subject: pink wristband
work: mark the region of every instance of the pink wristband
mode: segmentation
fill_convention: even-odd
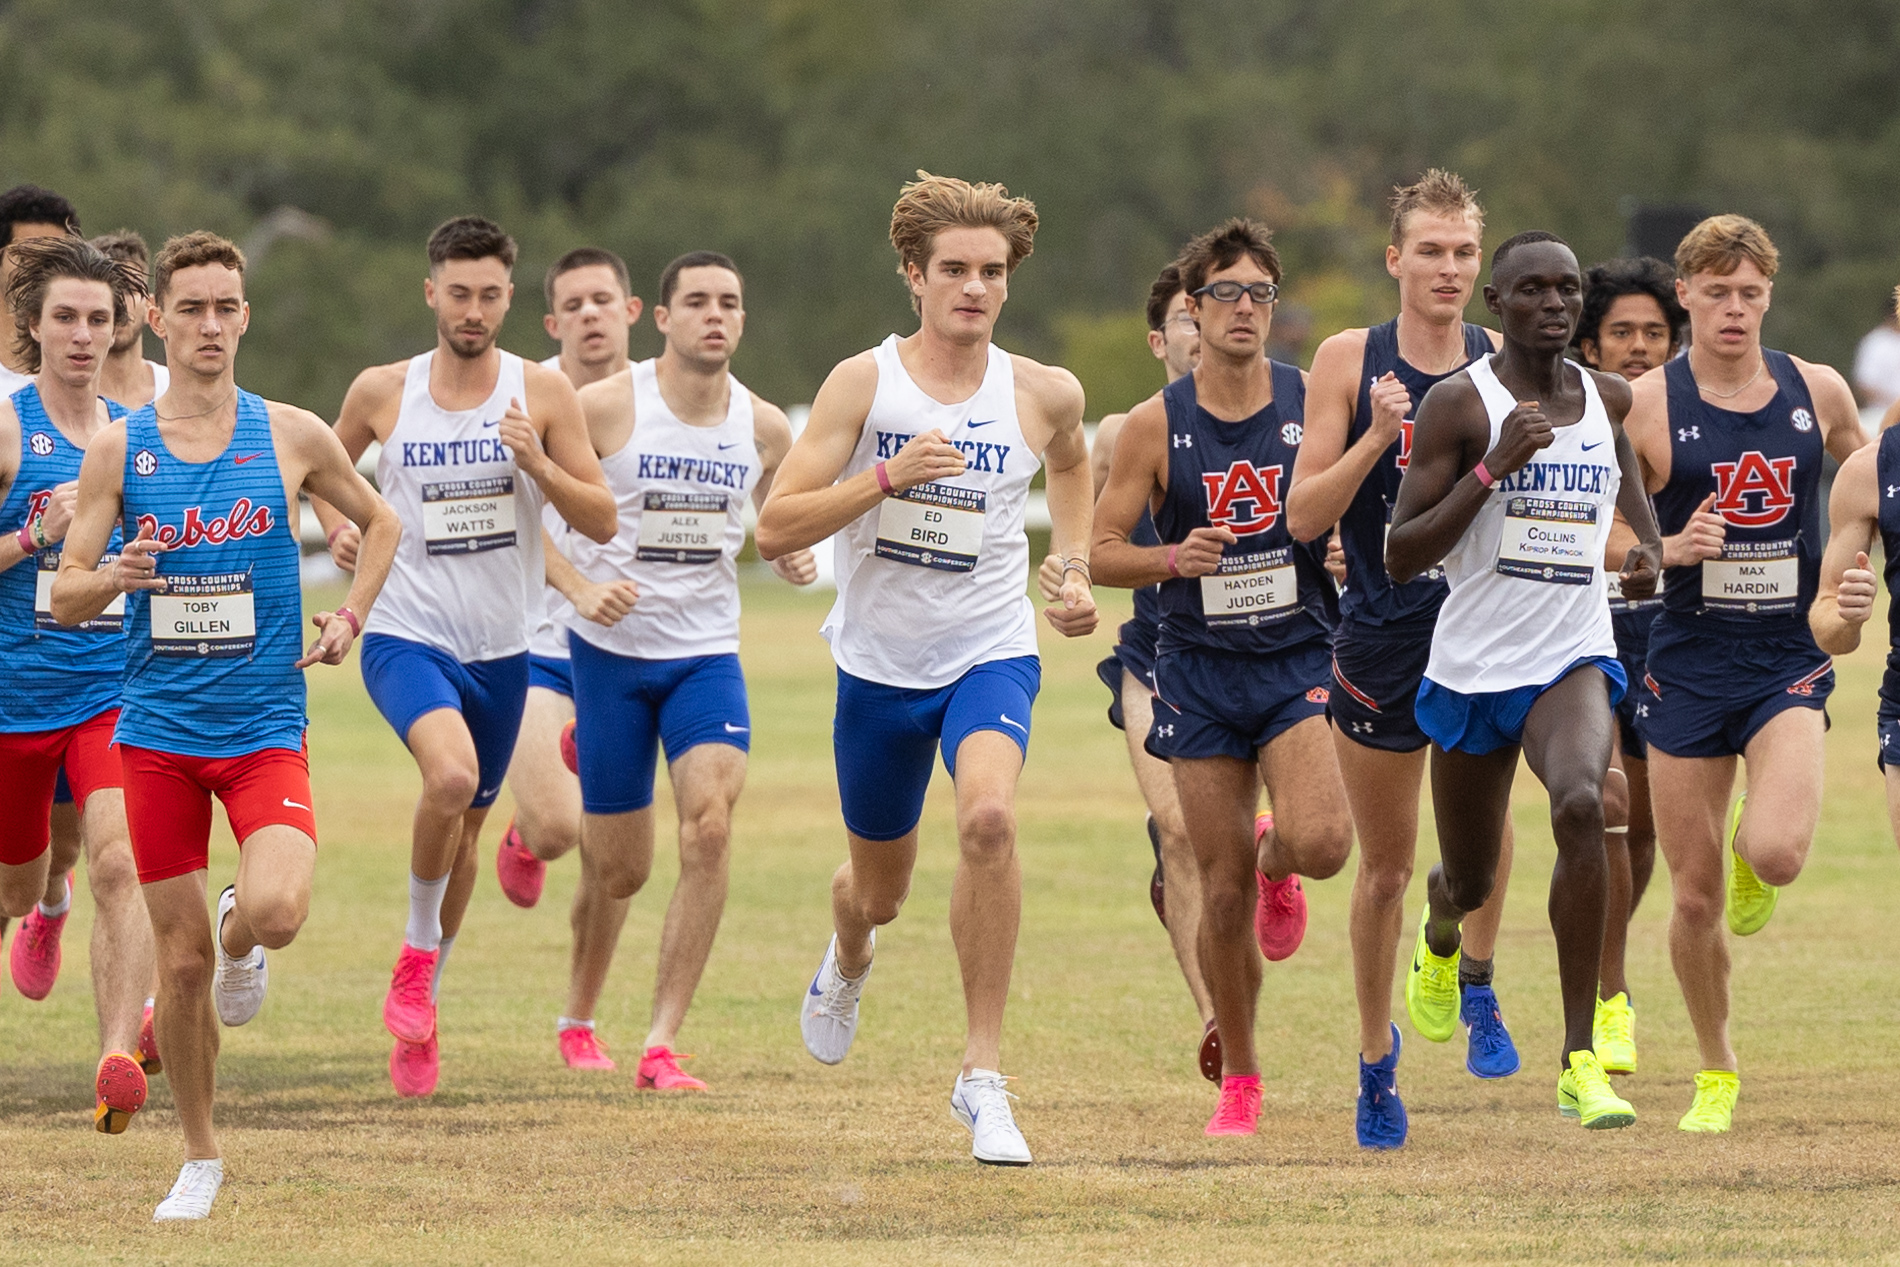
[[[330,531],[326,538],[326,546],[333,546],[336,538],[344,529],[350,526],[350,522],[346,519]]]
[[[340,606],[331,615],[342,617],[351,625],[354,637],[361,637],[361,624],[355,613],[347,606]]]
[[[26,556],[31,557],[37,553],[37,548],[32,539],[30,530],[33,522],[30,517],[17,532],[17,540]]]
[[[1170,576],[1177,578],[1181,576],[1176,564],[1176,556],[1178,549],[1178,544],[1171,544],[1168,548],[1166,559],[1167,570]]]
[[[883,493],[887,496],[895,495],[896,491],[888,475],[886,462],[880,460],[873,469],[876,479]]]
[[[1489,472],[1482,459],[1473,469],[1473,473],[1487,489],[1494,488],[1498,480]]]

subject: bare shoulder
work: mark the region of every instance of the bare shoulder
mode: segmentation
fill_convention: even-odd
[[[1329,385],[1340,379],[1355,385],[1363,362],[1368,334],[1366,327],[1344,329],[1328,337],[1319,344],[1312,361],[1312,376]]]
[[[290,451],[306,456],[312,456],[322,451],[335,441],[334,433],[327,422],[313,412],[287,403],[266,400],[266,404],[273,437],[279,452]]]
[[[1010,354],[1018,390],[1027,393],[1053,422],[1072,416],[1078,421],[1085,406],[1085,397],[1081,384],[1074,374],[1065,368],[1045,364],[1017,354]]]
[[[1107,415],[1098,423],[1094,438],[1094,449],[1099,452],[1112,451],[1128,417],[1126,412]]]
[[[350,396],[360,396],[364,404],[373,404],[387,399],[399,397],[405,384],[410,360],[405,360],[369,367],[358,373],[349,390]]]
[[[1118,435],[1122,440],[1131,437],[1156,442],[1166,434],[1167,424],[1166,406],[1161,392],[1156,393],[1138,404],[1122,417]]]
[[[1500,331],[1487,327],[1481,327],[1489,339],[1494,350],[1501,350],[1503,346],[1503,337]]]
[[[93,434],[89,439],[86,449],[87,458],[101,462],[116,463],[122,467],[127,446],[127,427],[122,419],[113,421]]]
[[[1859,448],[1843,462],[1837,475],[1837,487],[1840,481],[1855,481],[1863,483],[1870,490],[1877,485],[1879,443],[1870,443]]]
[[[755,438],[763,440],[772,440],[783,446],[789,445],[792,437],[789,418],[781,408],[748,389],[753,408]]]
[[[1620,420],[1627,417],[1632,401],[1632,390],[1628,380],[1619,374],[1611,374],[1581,366],[1584,373],[1593,379],[1606,408],[1612,416]]]
[[[1435,384],[1429,389],[1418,407],[1420,414],[1429,406],[1434,414],[1442,416],[1447,410],[1461,410],[1467,412],[1474,408],[1482,409],[1483,401],[1468,371],[1460,370]]]
[[[1659,366],[1646,372],[1629,385],[1632,415],[1661,409],[1666,405],[1667,393],[1667,375],[1665,366]]]
[[[1852,404],[1852,393],[1843,375],[1832,366],[1813,362],[1790,355],[1791,359],[1805,380],[1812,394],[1842,397]]]
[[[524,386],[531,399],[546,401],[569,402],[576,398],[576,389],[564,373],[523,358]]]
[[[622,414],[632,408],[632,371],[630,367],[577,389],[579,400],[590,417]]]

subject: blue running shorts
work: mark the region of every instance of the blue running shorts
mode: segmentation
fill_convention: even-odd
[[[571,664],[571,660],[565,657],[544,656],[529,652],[529,686],[548,690],[572,699],[574,694]]]
[[[1163,760],[1226,757],[1252,762],[1263,747],[1302,720],[1326,715],[1331,691],[1331,649],[1327,641],[1316,640],[1279,651],[1269,657],[1172,650],[1157,657],[1154,717],[1144,746],[1151,755]]]
[[[1133,675],[1151,694],[1155,688],[1155,664],[1157,628],[1146,620],[1133,619],[1120,625],[1117,646],[1096,667],[1098,677],[1112,694],[1107,716],[1115,729],[1125,729],[1122,701],[1123,673]]]
[[[1040,689],[1040,658],[1025,656],[978,664],[948,686],[932,689],[895,687],[858,678],[839,669],[837,707],[834,722],[834,749],[844,821],[851,834],[870,841],[897,840],[917,826],[937,751],[954,780],[957,749],[969,735],[986,730],[1006,734],[1027,754],[1032,705]]]
[[[670,764],[695,745],[717,742],[749,752],[750,718],[745,684],[739,658],[735,653],[661,660],[633,658],[606,651],[570,634],[576,709],[576,741],[583,809],[591,814],[618,814],[644,809],[653,802],[657,760],[662,746]]]
[[[362,675],[369,695],[393,730],[406,741],[411,727],[425,714],[445,708],[460,713],[475,744],[479,771],[479,787],[471,809],[492,806],[500,792],[520,727],[530,677],[527,652],[495,660],[463,663],[435,647],[390,635],[371,633],[360,639]]]
[[[1776,638],[1713,633],[1683,627],[1666,612],[1652,628],[1637,724],[1648,745],[1666,754],[1686,759],[1738,755],[1770,719],[1789,708],[1824,709],[1836,682],[1831,658],[1818,649],[1805,629]]]
[[[1628,681],[1622,666],[1614,657],[1596,656],[1577,659],[1545,684],[1519,687],[1501,691],[1466,694],[1453,691],[1427,678],[1421,681],[1415,711],[1422,730],[1442,749],[1480,756],[1520,743],[1529,712],[1539,697],[1580,666],[1593,665],[1602,673],[1609,686],[1611,709],[1615,708],[1628,690]]]

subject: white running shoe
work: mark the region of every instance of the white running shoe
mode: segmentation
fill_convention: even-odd
[[[230,1027],[241,1026],[256,1016],[264,1000],[268,983],[268,971],[264,947],[257,946],[243,958],[234,958],[227,953],[222,942],[222,925],[235,904],[235,885],[223,890],[218,903],[218,916],[214,930],[216,957],[213,990],[217,1012],[223,1024]]]
[[[222,1159],[186,1161],[166,1199],[159,1204],[153,1216],[153,1222],[196,1220],[207,1218],[224,1179]]]
[[[855,980],[845,978],[837,971],[837,939],[834,933],[819,968],[801,1002],[801,1033],[808,1052],[821,1063],[836,1065],[846,1057],[853,1041],[859,1018],[859,998],[870,973],[870,966]],[[875,931],[870,939],[874,953]]]
[[[1015,1097],[1007,1090],[1005,1077],[996,1071],[974,1069],[968,1076],[959,1074],[950,1102],[953,1113],[973,1134],[972,1157],[984,1164],[1018,1166],[1031,1164],[1032,1156],[1015,1121],[1008,1101]]]

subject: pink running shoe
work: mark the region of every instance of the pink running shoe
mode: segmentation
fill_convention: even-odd
[[[144,1007],[137,1050],[135,1057],[144,1073],[149,1077],[161,1073],[163,1068],[155,1037],[154,1010],[152,1005],[148,1004]]]
[[[636,1077],[636,1086],[641,1089],[652,1089],[666,1091],[707,1091],[706,1083],[683,1072],[679,1067],[679,1060],[694,1058],[689,1054],[676,1054],[665,1046],[655,1046],[646,1049],[639,1065]]]
[[[559,1050],[567,1066],[574,1069],[613,1071],[617,1064],[609,1057],[594,1030],[581,1026],[559,1030],[558,1037]]]
[[[147,1079],[138,1062],[132,1055],[124,1052],[109,1052],[101,1060],[97,1069],[95,1083],[96,1098],[95,1128],[99,1133],[118,1134],[125,1132],[131,1118],[146,1102],[148,1091]]]
[[[16,987],[24,997],[36,1001],[45,999],[53,988],[61,965],[61,934],[70,912],[71,880],[69,876],[66,882],[69,911],[56,917],[45,917],[36,905],[22,921],[10,952],[11,975]]]
[[[1218,1108],[1204,1131],[1207,1136],[1248,1136],[1256,1134],[1256,1126],[1261,1106],[1262,1095],[1259,1074],[1251,1075],[1231,1075],[1223,1078]]]
[[[1290,957],[1302,943],[1308,916],[1307,904],[1298,875],[1290,875],[1281,881],[1271,881],[1262,873],[1256,872],[1258,898],[1255,915],[1256,939],[1265,958],[1270,961],[1281,961]],[[1271,812],[1256,817],[1256,847],[1273,826]]]
[[[578,775],[578,751],[576,737],[576,721],[570,720],[564,726],[560,734],[560,750],[563,762],[570,772]]]
[[[516,828],[515,822],[511,820],[500,841],[496,861],[498,878],[503,892],[512,903],[522,908],[533,908],[543,892],[547,865],[527,848]]]
[[[404,943],[394,969],[391,986],[384,1001],[383,1016],[387,1030],[396,1038],[410,1044],[427,1044],[435,1035],[436,1009],[432,994],[433,977],[440,951],[423,951]]]
[[[411,1043],[398,1038],[391,1053],[389,1071],[392,1083],[399,1096],[405,1098],[416,1098],[430,1096],[436,1088],[440,1070],[439,1043],[432,1033],[425,1043]]]

